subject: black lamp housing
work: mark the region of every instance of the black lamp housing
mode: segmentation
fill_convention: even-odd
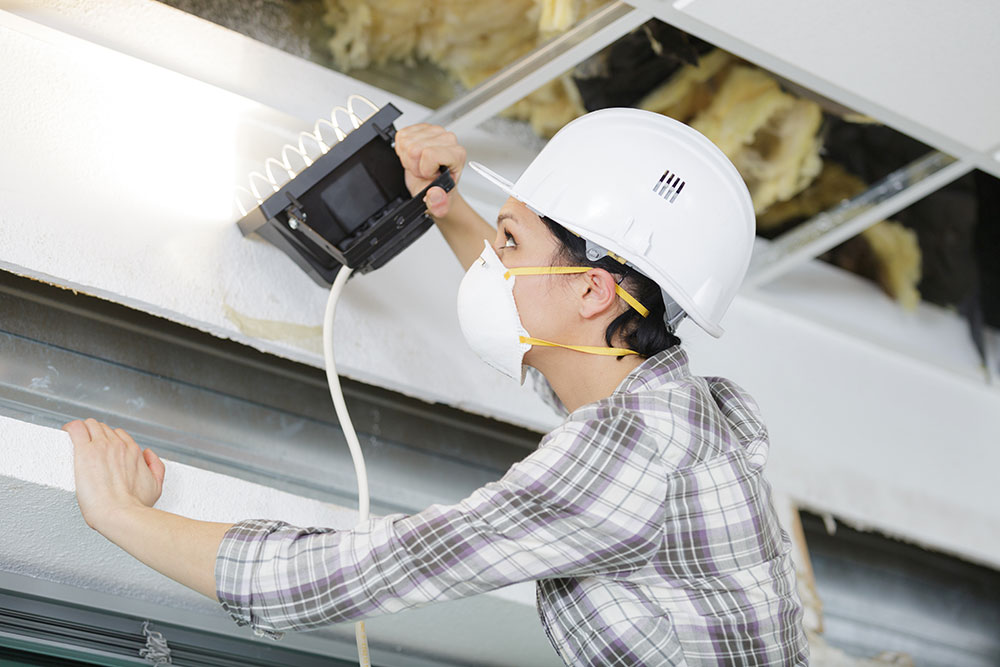
[[[437,179],[415,196],[411,196],[404,182],[404,170],[393,148],[395,133],[394,120],[402,114],[391,102],[380,109],[288,182],[239,220],[238,225],[244,236],[255,232],[286,253],[321,286],[330,286],[343,265],[363,274],[379,268],[421,236],[433,224],[422,198],[430,187],[438,186],[449,192],[455,185],[446,167],[441,167]]]

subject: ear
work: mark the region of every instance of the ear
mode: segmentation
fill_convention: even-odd
[[[586,319],[593,319],[613,314],[618,299],[615,289],[616,283],[612,275],[604,269],[595,268],[581,275],[582,283],[580,289],[580,316]]]

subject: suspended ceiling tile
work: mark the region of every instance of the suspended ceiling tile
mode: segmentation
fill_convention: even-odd
[[[996,65],[1000,60],[1000,3],[966,0],[944,3],[927,0],[804,2],[797,0],[772,0],[768,2],[733,2],[726,0],[681,0],[674,3],[639,0],[633,4],[649,9],[664,19],[692,31],[763,66],[851,106],[855,106],[911,135],[948,150],[953,142],[983,159],[1000,140],[1000,87],[997,83]]]

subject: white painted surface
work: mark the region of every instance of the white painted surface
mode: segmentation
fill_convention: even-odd
[[[246,176],[311,124],[195,80],[8,14],[0,14],[0,93],[13,102],[0,108],[0,143],[6,148],[0,168],[0,268],[107,298],[315,366],[322,366],[320,324],[327,295],[281,252],[263,241],[243,239],[236,226],[232,201],[235,185],[246,185]],[[454,304],[462,269],[438,232],[433,230],[383,269],[350,281],[339,313],[335,336],[338,365],[344,375],[405,393],[545,430],[556,424],[554,415],[529,392],[490,372],[463,343]],[[473,155],[504,167],[511,159],[528,160],[514,147],[497,142],[491,146],[477,132],[468,139]],[[327,77],[314,82],[341,104],[357,89],[354,81],[326,70]],[[412,117],[424,111],[404,101],[393,100]],[[269,334],[253,333],[261,321],[275,330]],[[474,188],[469,189],[475,204],[489,214]],[[371,95],[377,105],[389,101],[385,95]],[[487,194],[495,206],[502,198]]]
[[[884,107],[900,111],[917,123],[936,130],[981,153],[1000,141],[1000,86],[989,84],[996,81],[995,65],[1000,59],[1000,4],[976,0],[955,0],[945,3],[928,0],[884,0],[874,3],[863,0],[844,0],[828,3],[803,3],[798,0],[768,0],[764,12],[760,3],[734,3],[723,0],[699,0],[685,10],[689,15],[811,73]]]
[[[148,568],[86,525],[76,503],[72,444],[65,432],[0,417],[0,509],[0,572],[45,580],[27,590],[34,593],[45,590],[47,582],[61,583],[80,591],[108,593],[118,598],[113,606],[118,612],[144,614],[167,621],[172,611],[182,610],[188,615],[177,621],[253,639],[250,629],[237,627],[216,602]],[[477,596],[368,620],[366,624],[376,659],[401,653],[455,660],[458,664],[521,665],[553,666],[561,664],[548,644],[534,608],[534,583],[525,583]],[[248,518],[282,519],[298,526],[352,527],[358,512],[164,459],[166,470],[163,494],[154,507],[199,520],[233,522]],[[348,622],[304,633],[287,633],[280,644],[355,659],[352,643],[353,625]],[[155,602],[156,608],[143,608],[139,602]],[[509,637],[517,636],[520,640],[512,646]],[[195,622],[190,613],[204,620]]]
[[[203,521],[236,521],[242,518],[281,519],[300,526],[328,526],[336,528],[350,528],[357,523],[357,511],[316,500],[298,496],[269,487],[221,475],[163,458],[166,468],[163,492],[155,507]],[[0,416],[0,475],[22,482],[75,493],[72,444],[68,434],[63,431]],[[26,521],[29,517],[16,518],[5,512],[6,520]]]

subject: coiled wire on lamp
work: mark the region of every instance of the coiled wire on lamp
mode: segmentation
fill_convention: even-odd
[[[263,203],[264,199],[296,176],[299,171],[306,168],[348,134],[341,126],[338,120],[338,113],[344,115],[350,123],[352,130],[357,128],[374,113],[378,111],[378,107],[364,96],[353,94],[348,97],[347,107],[335,106],[331,111],[330,118],[321,118],[316,121],[312,132],[304,131],[299,134],[297,146],[286,144],[282,147],[280,158],[268,157],[264,164],[263,171],[250,172],[248,187],[237,186],[236,204],[242,216],[246,216],[249,210]],[[357,101],[366,105],[372,110],[362,118],[354,108]],[[328,143],[322,134],[325,127],[333,132],[333,140]],[[250,197],[253,203],[248,209],[241,194]],[[293,156],[297,156],[301,165],[293,165]],[[280,174],[283,170],[288,178],[283,180]],[[311,158],[310,152],[318,154]],[[262,194],[261,188],[271,188],[265,189]]]

